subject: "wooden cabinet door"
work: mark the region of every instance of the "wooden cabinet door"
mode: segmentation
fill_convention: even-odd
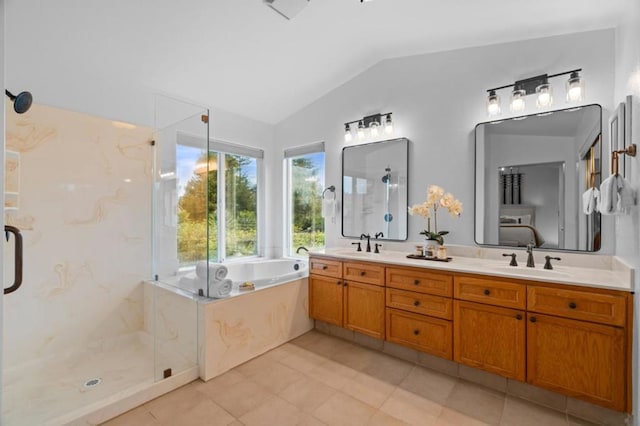
[[[529,383],[610,408],[621,411],[625,409],[625,331],[620,328],[537,314],[529,313],[527,324],[528,341],[527,345],[527,374]]]
[[[525,337],[526,325],[523,311],[497,307],[477,303],[454,300],[454,361],[520,381],[525,381]]]
[[[344,322],[345,328],[380,339],[384,339],[385,326],[384,322],[385,304],[385,296],[384,287],[352,281],[345,281]]]
[[[329,278],[309,275],[309,312],[311,317],[315,319],[340,326],[343,326],[343,281],[338,278]]]

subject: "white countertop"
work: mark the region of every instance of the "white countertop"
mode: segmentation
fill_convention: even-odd
[[[554,263],[554,270],[543,270],[544,263],[537,260],[536,267],[532,269],[521,264],[516,267],[509,266],[510,256],[499,260],[488,258],[457,256],[451,253],[452,260],[448,262],[406,258],[408,252],[385,250],[378,254],[362,252],[357,252],[353,249],[343,248],[328,248],[323,250],[313,251],[309,255],[327,256],[343,259],[360,261],[377,262],[394,265],[428,268],[434,270],[480,274],[495,276],[590,287],[626,291],[634,291],[634,284],[633,269],[620,260],[614,257],[611,262],[591,262],[600,267],[570,266],[558,265]],[[527,263],[522,258],[519,263]]]

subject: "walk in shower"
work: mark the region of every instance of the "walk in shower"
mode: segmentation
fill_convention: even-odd
[[[167,209],[176,193],[167,192],[167,197],[155,197],[153,193],[171,179],[160,154],[181,132],[206,142],[208,135],[208,110],[160,96],[156,99],[154,128],[138,126],[35,103],[26,114],[17,115],[7,106],[6,127],[6,155],[7,161],[5,223],[20,229],[24,240],[24,270],[22,288],[4,298],[3,385],[2,425],[95,424],[197,377],[197,303],[187,299],[178,306],[167,301],[159,287],[145,286],[144,282],[162,273],[166,253],[153,253],[152,248],[160,246],[153,238],[165,239],[162,246],[167,247],[175,243],[176,216]],[[4,248],[5,284],[13,281],[12,240]]]

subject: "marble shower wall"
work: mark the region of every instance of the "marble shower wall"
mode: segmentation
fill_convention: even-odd
[[[6,149],[19,153],[19,185],[17,209],[5,209],[5,222],[21,229],[24,239],[24,277],[22,289],[4,298],[4,364],[6,369],[24,362],[72,350],[79,346],[99,349],[121,335],[141,330],[143,326],[143,289],[141,281],[151,276],[151,230],[152,150],[150,142],[153,130],[47,106],[33,105],[29,112],[23,115],[8,114],[6,118]],[[9,253],[5,258],[5,263],[11,271],[12,257]]]

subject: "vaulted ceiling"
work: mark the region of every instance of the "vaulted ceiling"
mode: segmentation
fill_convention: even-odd
[[[88,90],[96,85],[107,91],[111,88],[154,91],[177,95],[204,105],[216,107],[269,123],[278,122],[380,61],[388,58],[591,30],[615,27],[627,0],[456,0],[378,0],[362,3],[358,0],[312,0],[293,20],[287,21],[258,0],[112,0],[106,1],[88,0],[6,0],[7,83],[61,92]]]

